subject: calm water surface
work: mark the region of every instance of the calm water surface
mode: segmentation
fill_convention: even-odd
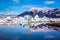
[[[0,40],[60,40],[60,32],[59,31],[55,31],[45,32],[31,32],[29,29],[25,28],[24,28],[20,25],[10,25],[2,24],[4,25],[0,25]]]

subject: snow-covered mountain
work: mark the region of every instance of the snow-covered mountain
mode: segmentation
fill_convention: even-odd
[[[56,8],[54,9],[33,9],[22,13],[17,16],[20,17],[25,17],[25,15],[29,15],[33,17],[34,17],[35,21],[39,20],[42,22],[38,23],[35,23],[30,27],[29,28],[33,27],[31,28],[34,29],[32,28],[36,29],[40,29],[38,28],[42,29],[44,28],[45,29],[50,30],[48,29],[56,30],[60,31],[60,25],[57,26],[57,25],[53,23],[49,24],[51,23],[47,23],[43,21],[49,21],[49,17],[50,18],[60,18],[60,8]],[[50,20],[52,22],[54,21],[52,21]],[[40,19],[40,18],[41,18],[42,19]],[[59,23],[58,22],[58,24],[59,24]],[[58,26],[59,26],[59,27],[58,28]],[[33,29],[33,31],[34,31],[34,30]],[[36,31],[36,30],[35,29],[35,31]]]
[[[31,15],[29,16],[35,17],[35,15],[38,15],[40,17],[47,16],[45,17],[52,18],[60,18],[60,8],[57,8],[53,9],[43,9],[45,10],[41,9],[33,9],[29,11],[24,12],[16,16],[21,17],[19,16],[24,17],[26,15]]]

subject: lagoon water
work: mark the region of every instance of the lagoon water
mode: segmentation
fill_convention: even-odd
[[[24,28],[20,25],[11,25],[4,24],[0,25],[0,40],[60,40],[60,31],[55,31],[43,32],[33,32],[26,28]]]

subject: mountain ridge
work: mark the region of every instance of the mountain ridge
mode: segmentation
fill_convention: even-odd
[[[40,17],[38,18],[45,16],[49,18],[60,18],[60,8],[55,8],[55,9],[43,10],[39,10],[39,11],[36,9],[28,11],[26,11],[16,16],[20,17],[24,17],[25,15],[29,15],[33,17],[35,17],[37,15]]]

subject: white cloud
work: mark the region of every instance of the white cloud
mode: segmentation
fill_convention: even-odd
[[[22,8],[33,8],[35,6],[29,5],[23,5]]]
[[[19,0],[12,0],[14,1],[12,2],[19,3]]]
[[[9,15],[16,15],[21,14],[19,12],[11,11],[9,11],[5,12]]]
[[[34,8],[38,8],[32,5],[23,5],[22,8],[31,8],[29,9]]]
[[[54,1],[46,1],[43,3],[48,4],[54,4],[56,2]]]
[[[8,10],[4,12],[0,12],[0,15],[16,15],[20,14],[20,12],[12,11],[8,11]]]
[[[46,7],[48,6],[38,7],[38,5],[35,6],[31,5],[23,5],[22,8],[29,8],[30,10],[29,11],[34,9],[41,10],[51,9],[53,8]]]

